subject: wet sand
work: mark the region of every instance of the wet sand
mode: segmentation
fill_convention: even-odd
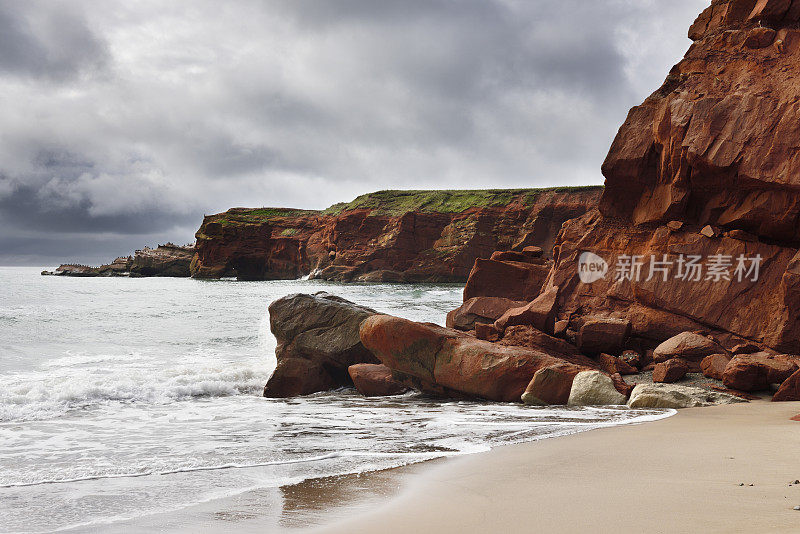
[[[438,533],[627,532],[800,532],[800,521],[800,485],[790,484],[800,477],[800,421],[790,420],[800,413],[800,403],[772,403],[763,400],[740,404],[681,410],[675,416],[645,424],[617,426],[523,444],[499,447],[489,452],[437,460],[386,471],[306,481],[296,485],[250,491],[181,510],[87,530],[91,532],[118,533],[175,532],[333,534],[434,532]]]
[[[505,532],[799,532],[800,512],[792,509],[800,504],[800,485],[789,484],[800,478],[800,422],[790,420],[800,412],[800,403],[754,403],[682,410],[674,417],[646,424],[614,427],[524,444],[497,448],[491,452],[454,459],[417,471],[397,497],[371,511],[352,509],[350,517],[310,531],[317,533],[387,533],[432,532],[440,533]]]

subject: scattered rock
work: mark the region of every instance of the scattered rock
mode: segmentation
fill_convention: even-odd
[[[638,370],[620,358],[608,354],[602,353],[595,358],[601,368],[610,374],[618,373],[621,375],[629,375],[638,374]]]
[[[563,359],[533,348],[511,347],[476,339],[459,331],[385,315],[372,315],[361,324],[360,336],[365,347],[374,353],[381,362],[392,370],[396,379],[398,373],[415,378],[414,387],[426,391],[440,391],[444,389],[468,396],[503,402],[518,402],[536,371],[544,367],[561,364],[568,367],[567,354]]]
[[[262,396],[272,398],[283,398],[307,395],[321,391],[326,391],[337,387],[341,384],[336,380],[318,363],[307,359],[287,356],[280,359],[277,364],[276,368],[264,389]]]
[[[574,366],[553,365],[537,370],[522,396],[521,400],[528,405],[566,405],[569,399],[573,381],[578,371]]]
[[[628,406],[632,408],[674,408],[674,409],[722,404],[730,404],[743,401],[733,396],[694,387],[672,384],[654,383],[652,384],[639,384],[632,391]]]
[[[793,374],[798,368],[798,364],[795,359],[785,355],[773,355],[763,352],[759,353],[734,356],[727,366],[723,375],[723,384],[729,388],[748,392],[768,390],[771,384],[781,384]]]
[[[721,233],[719,229],[711,225],[707,225],[701,229],[700,234],[706,237],[711,238],[715,238],[719,237]]]
[[[616,405],[620,405],[626,402],[626,397],[617,390],[612,379],[607,375],[600,371],[582,371],[577,374],[573,381],[568,401],[569,406]]]
[[[687,362],[679,358],[675,358],[656,364],[653,371],[653,381],[659,383],[674,383],[684,378],[689,370],[689,366]]]
[[[503,345],[532,348],[543,351],[548,354],[569,360],[570,362],[590,368],[598,368],[598,364],[593,360],[582,354],[578,350],[575,346],[561,339],[549,335],[531,326],[525,325],[509,326],[498,343]]]
[[[491,323],[498,319],[506,312],[511,309],[526,305],[527,303],[498,297],[474,297],[469,299],[458,308],[449,312],[446,318],[446,327],[467,331],[473,329],[477,322],[487,323]]]
[[[726,368],[731,359],[731,357],[726,354],[711,354],[703,359],[700,364],[701,370],[704,376],[717,380],[722,380],[723,375]]]
[[[377,396],[389,396],[401,394],[409,390],[407,387],[393,379],[391,370],[384,365],[378,364],[356,364],[348,367],[348,372],[357,390],[363,395],[368,397]]]
[[[641,367],[642,361],[642,357],[637,351],[633,350],[625,350],[619,358],[624,361],[629,365],[637,369]]]
[[[556,286],[548,289],[537,297],[527,305],[510,309],[497,319],[494,324],[496,329],[503,331],[510,326],[523,325],[530,325],[546,333],[553,333],[558,300],[559,288]]]
[[[674,220],[673,221],[669,221],[666,225],[671,231],[676,232],[682,229],[684,225],[683,221]]]
[[[503,333],[495,328],[494,324],[476,323],[475,326],[475,337],[480,340],[495,342],[499,340]]]
[[[657,363],[663,362],[675,358],[681,358],[689,362],[699,362],[708,355],[715,354],[726,353],[725,349],[715,342],[707,337],[693,332],[684,332],[665,341],[656,347],[653,354],[654,361]]]
[[[800,401],[800,370],[798,370],[783,382],[779,389],[775,394],[771,400],[775,402],[796,401]]]
[[[632,391],[636,384],[628,384],[619,373],[611,374],[611,378],[617,391],[623,395],[624,395],[626,399],[629,397]]]
[[[477,259],[469,275],[463,294],[465,302],[473,297],[486,296],[506,298],[511,300],[524,301],[531,301],[539,295],[544,281],[549,272],[549,266],[526,263],[501,261],[486,259]]]
[[[631,322],[627,320],[601,317],[590,317],[581,327],[578,335],[577,344],[579,349],[586,354],[613,353],[619,353],[622,349],[631,331]]]

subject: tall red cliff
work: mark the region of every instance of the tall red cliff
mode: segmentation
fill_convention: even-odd
[[[575,323],[591,313],[630,317],[636,336],[657,341],[685,329],[706,329],[722,336],[747,338],[783,351],[800,352],[800,74],[800,0],[714,0],[688,31],[693,43],[682,61],[672,68],[663,86],[630,112],[614,141],[602,169],[607,184],[598,209],[566,224],[556,243],[556,263],[545,286],[561,287],[560,315]],[[583,252],[592,252],[608,262],[607,277],[588,284],[579,279],[579,260]],[[684,271],[690,256],[700,256],[703,270],[698,281]],[[631,256],[641,263],[640,280],[630,274]]]
[[[236,208],[220,214],[207,216],[197,234],[196,254],[192,264],[192,275],[199,278],[234,276],[245,280],[292,279],[305,275],[329,280],[356,281],[458,282],[466,279],[477,257],[487,258],[495,251],[535,245],[550,250],[563,223],[594,208],[599,200],[603,188],[595,186],[578,188],[462,191],[384,191],[362,196],[347,204],[336,205],[323,211]]]

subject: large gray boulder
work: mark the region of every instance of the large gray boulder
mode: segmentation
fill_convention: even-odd
[[[278,366],[264,388],[264,397],[288,397],[308,394],[344,386],[353,386],[347,367],[360,363],[381,363],[363,345],[359,337],[359,327],[365,319],[377,313],[372,309],[358,305],[336,296],[320,292],[313,295],[303,294],[293,294],[274,301],[269,307],[270,319],[270,328],[277,340],[276,354]]]
[[[655,383],[651,384],[640,384],[634,387],[627,405],[632,408],[672,408],[676,409],[724,404],[731,404],[744,401],[737,397],[722,393],[694,387],[671,384]]]
[[[584,371],[578,373],[573,380],[567,405],[574,406],[615,405],[622,405],[626,403],[627,397],[619,392],[615,387],[612,379],[605,373],[598,371]]]

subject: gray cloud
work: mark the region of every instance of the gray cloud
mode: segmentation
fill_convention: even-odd
[[[0,2],[0,92],[7,103],[0,112],[0,222],[5,230],[0,243],[0,262],[56,261],[71,249],[70,259],[121,254],[120,246],[154,244],[157,239],[188,241],[203,215],[236,206],[288,206],[320,208],[375,189],[513,187],[600,183],[599,166],[627,110],[659,86],[669,68],[687,49],[686,28],[708,0],[536,0],[330,0],[127,2],[77,0],[73,2]]]
[[[14,75],[22,75],[59,81],[102,70],[108,59],[108,53],[104,41],[90,29],[79,10],[72,11],[64,4],[34,0],[22,2],[5,1],[0,3],[0,71]]]

